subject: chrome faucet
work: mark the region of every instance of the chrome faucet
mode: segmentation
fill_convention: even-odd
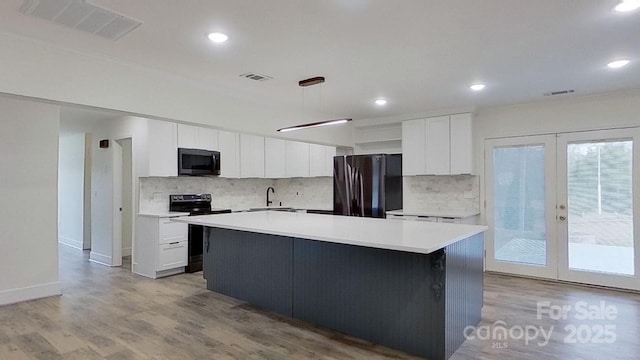
[[[271,189],[271,192],[275,194],[275,191],[273,187],[268,187],[266,193],[266,206],[269,207],[269,205],[273,203],[274,202],[269,199],[269,192]]]

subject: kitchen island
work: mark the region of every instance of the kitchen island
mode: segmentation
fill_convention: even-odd
[[[173,220],[206,226],[204,269],[208,289],[245,301],[258,307],[431,359],[448,359],[464,341],[464,327],[478,324],[481,314],[483,285],[482,263],[484,226],[433,223],[270,211],[177,218]]]

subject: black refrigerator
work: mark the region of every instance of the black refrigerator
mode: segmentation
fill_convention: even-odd
[[[386,211],[402,209],[402,154],[376,154],[374,155],[350,155],[334,157],[334,215],[357,216],[363,217],[386,218]]]

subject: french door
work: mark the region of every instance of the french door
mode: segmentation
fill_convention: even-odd
[[[640,270],[640,225],[633,214],[640,214],[640,201],[634,201],[634,195],[640,193],[638,171],[640,165],[639,128],[568,133],[549,135],[487,140],[485,152],[486,176],[486,218],[490,228],[487,238],[486,270],[584,283],[640,290],[639,274]]]

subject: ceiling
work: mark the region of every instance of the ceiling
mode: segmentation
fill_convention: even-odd
[[[612,10],[619,0],[327,0],[320,1],[298,0],[183,0],[86,0],[96,5],[141,21],[143,25],[115,41],[72,29],[17,12],[24,0],[5,0],[0,3],[0,31],[36,39],[55,46],[118,60],[182,76],[214,88],[286,107],[312,108],[338,117],[350,117],[356,120],[424,113],[445,109],[475,108],[545,100],[543,93],[574,88],[576,96],[640,88],[640,9],[630,13],[617,13]],[[297,81],[314,76],[326,76],[326,83],[303,89],[297,86]],[[229,34],[229,41],[221,45],[211,43],[205,36],[214,30]],[[238,76],[249,71],[274,77],[270,81],[258,82]],[[606,63],[620,58],[631,59],[630,65],[618,70],[607,69]],[[486,83],[486,89],[480,92],[469,91],[469,86],[476,82]],[[389,100],[385,107],[375,106],[372,101],[380,97]]]

